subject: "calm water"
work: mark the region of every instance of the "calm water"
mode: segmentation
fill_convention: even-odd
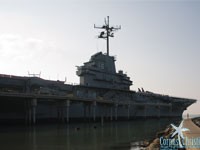
[[[152,119],[150,120],[138,120],[126,122],[122,122],[104,123],[103,127],[101,124],[95,123],[86,124],[84,123],[79,123],[67,125],[38,125],[34,127],[26,127],[22,126],[12,127],[1,127],[0,132],[0,150],[129,150],[138,149],[135,147],[131,147],[131,143],[151,139],[156,136],[156,132],[161,130],[171,123],[175,123],[177,121],[170,121],[167,119]]]

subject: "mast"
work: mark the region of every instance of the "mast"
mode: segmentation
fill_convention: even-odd
[[[116,31],[122,28],[121,27],[121,26],[112,27],[114,26],[110,27],[109,24],[109,16],[107,16],[107,20],[105,17],[105,23],[102,27],[98,27],[95,25],[94,24],[94,28],[101,29],[105,30],[99,33],[101,34],[97,37],[99,38],[106,39],[107,47],[107,54],[109,57],[109,37],[114,37],[114,31]]]

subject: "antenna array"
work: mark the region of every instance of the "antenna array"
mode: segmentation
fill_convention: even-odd
[[[105,17],[105,24],[101,27],[97,27],[99,26],[94,25],[94,28],[98,29],[102,29],[105,31],[102,31],[98,37],[99,38],[101,38],[106,39],[107,43],[107,54],[109,57],[109,37],[114,37],[114,31],[116,31],[122,28],[121,27],[121,26],[112,27],[114,26],[110,27],[109,24],[109,16],[107,16],[107,20]]]

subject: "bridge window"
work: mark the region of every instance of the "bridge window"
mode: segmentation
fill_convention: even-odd
[[[99,68],[103,70],[105,67],[104,63],[100,62],[99,64]]]

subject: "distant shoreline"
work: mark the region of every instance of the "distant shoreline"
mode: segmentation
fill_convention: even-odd
[[[200,114],[189,114],[189,118],[193,119],[198,118],[200,118]],[[183,119],[187,119],[187,114],[186,114],[182,116]]]
[[[199,128],[200,126],[200,117],[195,117],[197,118],[193,118],[192,120]]]

